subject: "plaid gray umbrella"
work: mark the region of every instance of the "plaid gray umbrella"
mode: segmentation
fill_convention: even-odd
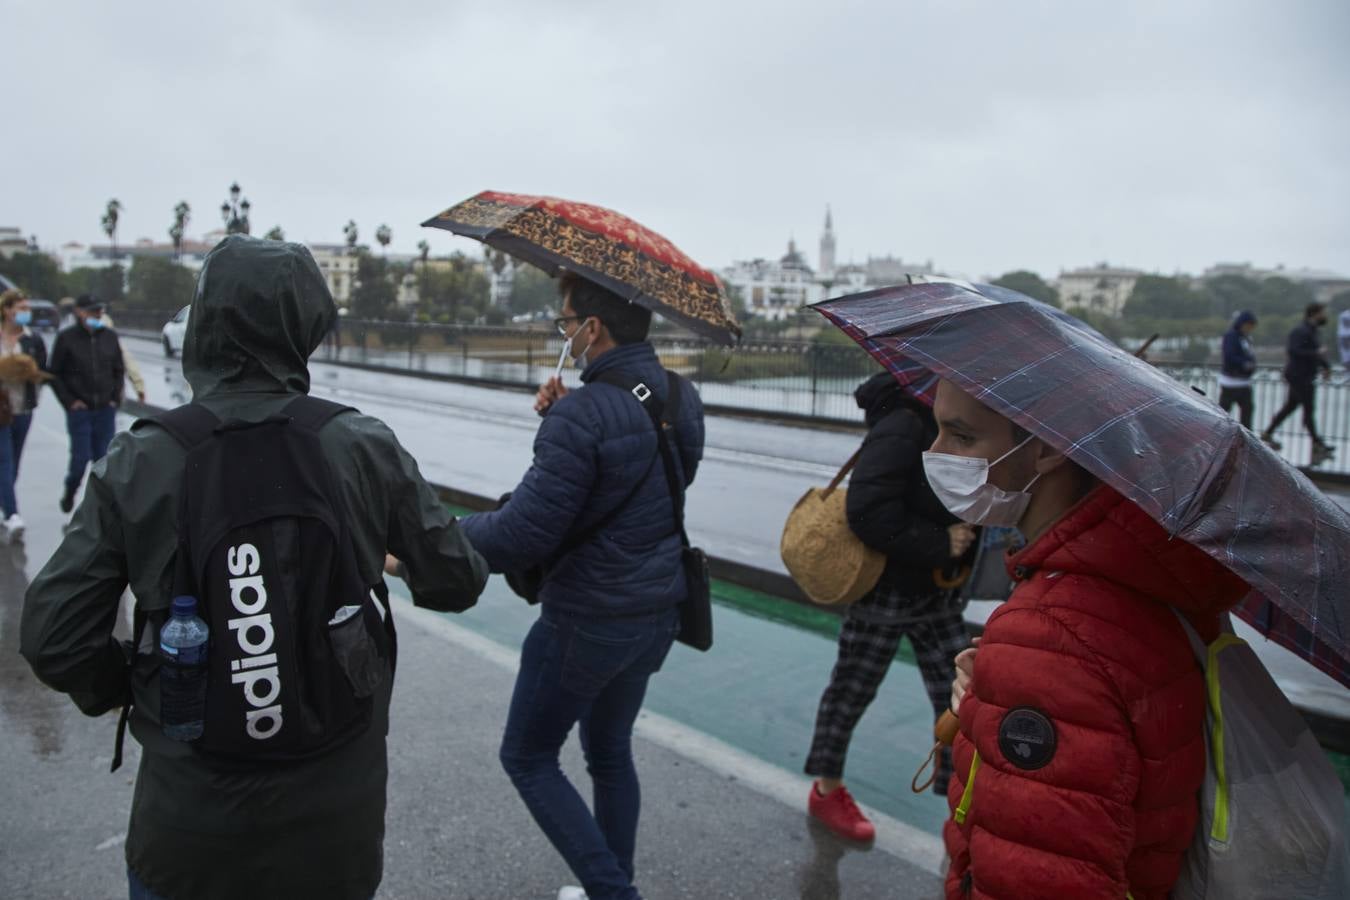
[[[1350,517],[1301,474],[1212,403],[1063,314],[1004,288],[939,283],[906,285],[825,301],[814,307],[894,373],[909,373],[918,365],[931,370],[1052,445],[1141,507],[1172,534],[1197,546],[1244,579],[1253,590],[1233,612],[1264,634],[1350,687],[1350,657],[1345,622],[1350,590]]]

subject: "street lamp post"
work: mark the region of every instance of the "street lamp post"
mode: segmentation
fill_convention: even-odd
[[[240,199],[242,191],[239,185],[236,181],[229,189],[230,199],[222,203],[221,208],[222,219],[226,227],[227,234],[250,234],[250,225],[249,214],[252,204],[246,199]]]

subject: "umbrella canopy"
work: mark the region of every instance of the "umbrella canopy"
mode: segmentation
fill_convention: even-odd
[[[548,197],[484,191],[424,222],[423,227],[436,227],[478,240],[537,266],[553,277],[561,269],[569,270],[715,341],[734,346],[742,332],[731,311],[729,300],[716,276],[693,261],[666,238],[607,208]]]
[[[1253,590],[1234,610],[1243,620],[1346,685],[1350,685],[1350,651],[1345,620],[1350,592],[1350,517],[1294,468],[1206,399],[1101,338],[1072,319],[1012,291],[983,285],[915,284],[816,303],[815,307],[891,371],[922,365],[1042,439],[1138,505],[1172,534],[1199,547],[1246,581]]]

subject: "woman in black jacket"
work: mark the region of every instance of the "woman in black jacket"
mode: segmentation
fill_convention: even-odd
[[[848,610],[839,634],[837,663],[820,702],[812,745],[804,770],[814,777],[808,810],[840,836],[865,841],[875,836],[874,828],[857,807],[842,780],[848,746],[856,724],[872,701],[894,658],[901,638],[908,634],[936,716],[947,710],[956,654],[969,645],[960,599],[953,585],[972,550],[975,530],[951,516],[929,487],[923,471],[922,454],[936,439],[937,428],[931,409],[905,392],[890,374],[883,371],[862,384],[854,394],[869,429],[848,487],[847,512],[850,527],[863,543],[887,556],[887,565],[877,586]],[[944,793],[951,774],[949,751],[944,751],[934,790]]]

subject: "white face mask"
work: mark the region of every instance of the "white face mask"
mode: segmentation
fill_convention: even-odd
[[[1028,438],[991,463],[983,458],[931,452],[923,453],[924,470],[931,488],[942,503],[954,515],[969,524],[1014,527],[1020,521],[1031,499],[1030,489],[1040,477],[1040,472],[1021,491],[1011,492],[1003,490],[987,482],[990,469],[1029,443],[1034,437]]]
[[[555,370],[555,377],[560,376],[563,366],[569,357],[574,338],[563,333],[565,338]],[[587,354],[591,342],[587,343],[587,348],[573,360],[574,368],[584,369],[588,363]],[[589,316],[578,325],[577,332],[590,320]]]

